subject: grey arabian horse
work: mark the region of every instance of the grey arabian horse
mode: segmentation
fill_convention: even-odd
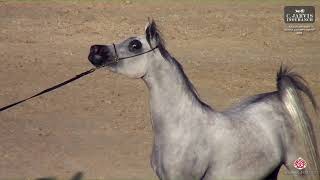
[[[227,179],[276,179],[281,166],[285,165],[295,179],[319,179],[319,158],[311,121],[305,110],[301,95],[306,93],[316,110],[317,106],[312,94],[301,77],[285,68],[280,68],[277,77],[277,91],[258,95],[251,97],[239,104],[223,112],[218,112],[202,101],[178,62],[166,49],[163,41],[153,19],[145,28],[145,35],[129,38],[119,44],[103,45],[92,45],[88,59],[97,67],[104,67],[114,72],[123,74],[129,77],[142,79],[148,87],[150,94],[150,106],[152,127],[154,132],[151,165],[160,180],[204,180]],[[303,170],[296,169],[294,163],[301,156],[307,163],[307,167]]]

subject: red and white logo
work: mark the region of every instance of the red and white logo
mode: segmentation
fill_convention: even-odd
[[[296,169],[301,170],[305,169],[307,165],[307,162],[303,159],[300,157],[299,158],[295,160],[293,164]]]

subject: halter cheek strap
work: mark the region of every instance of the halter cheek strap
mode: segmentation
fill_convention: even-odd
[[[113,46],[115,54],[115,57],[112,62],[111,62],[107,64],[115,63],[119,62],[121,60],[130,58],[142,55],[150,52],[156,49],[157,47],[158,49],[158,45],[151,49],[147,51],[137,54],[131,56],[123,57],[119,57],[115,44],[114,43],[112,44]]]
[[[118,62],[119,60],[119,58],[115,44],[113,43],[114,50],[115,54],[114,62]]]

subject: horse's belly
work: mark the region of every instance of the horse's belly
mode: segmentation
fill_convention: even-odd
[[[263,158],[255,158],[255,160],[254,161],[250,160],[243,160],[239,162],[235,162],[231,164],[228,165],[224,164],[216,163],[216,167],[213,168],[211,173],[214,178],[209,178],[212,179],[263,179],[268,176],[275,170],[279,167],[280,163],[279,159],[273,159],[268,161]]]
[[[214,176],[218,179],[222,177],[224,179],[263,179],[271,173],[278,168],[282,161],[281,151],[278,150],[278,147],[273,146],[267,147],[265,143],[258,142],[255,144],[244,144],[240,145],[239,143],[237,147],[230,148],[218,153],[213,156],[213,165],[212,172]]]

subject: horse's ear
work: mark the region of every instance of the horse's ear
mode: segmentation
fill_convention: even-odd
[[[146,22],[145,28],[144,28],[146,32],[148,31],[146,31],[150,24],[150,22],[148,22],[147,24]]]
[[[155,41],[157,40],[155,39],[157,36],[157,29],[156,24],[154,20],[151,20],[146,26],[145,30],[146,36],[146,38],[149,44],[153,44],[150,42]]]

